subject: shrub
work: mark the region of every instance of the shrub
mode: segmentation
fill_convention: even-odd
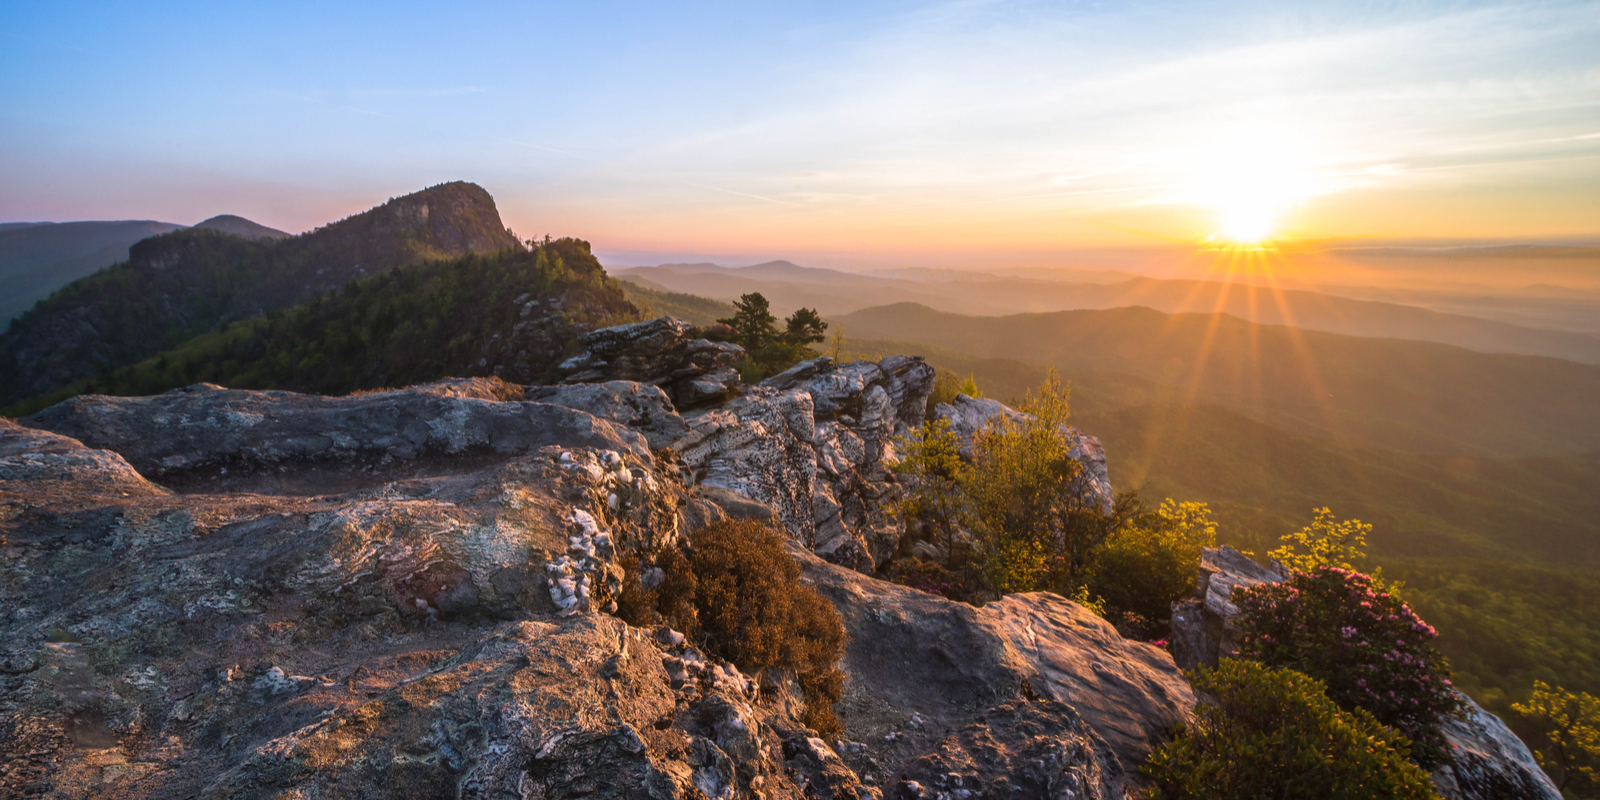
[[[1367,800],[1371,798],[1438,800],[1428,775],[1404,758],[1410,742],[1362,710],[1343,711],[1325,696],[1321,682],[1292,670],[1274,670],[1246,661],[1227,659],[1215,670],[1200,669],[1190,677],[1194,688],[1207,700],[1196,708],[1194,724],[1154,751],[1141,769],[1152,782],[1151,800],[1238,800],[1242,798],[1296,798],[1300,800]]]
[[[1538,762],[1554,778],[1559,789],[1583,797],[1600,797],[1600,740],[1600,698],[1582,692],[1576,693],[1535,680],[1533,693],[1526,703],[1513,704],[1513,709],[1528,719],[1539,731],[1545,741],[1535,749]]]
[[[1368,575],[1325,565],[1310,572],[1294,572],[1286,582],[1235,588],[1232,601],[1239,607],[1240,655],[1270,666],[1296,669],[1326,683],[1328,696],[1343,709],[1365,709],[1412,740],[1412,758],[1426,767],[1448,760],[1448,746],[1438,729],[1442,716],[1455,712],[1460,704],[1451,688],[1450,673],[1444,658],[1427,644],[1437,632]]]
[[[1271,551],[1268,556],[1291,570],[1308,572],[1318,567],[1327,566],[1359,571],[1364,569],[1367,563],[1366,538],[1373,526],[1356,519],[1337,521],[1329,507],[1314,509],[1313,522],[1302,530],[1279,537],[1284,546]],[[1381,567],[1371,569],[1371,576],[1381,582]],[[1400,584],[1386,584],[1391,594],[1401,588]]]
[[[1113,531],[1093,557],[1088,583],[1089,591],[1101,599],[1120,631],[1136,638],[1150,638],[1166,628],[1172,603],[1192,592],[1203,548],[1215,546],[1216,526],[1207,504],[1166,500],[1153,511],[1140,511],[1125,525]]]
[[[907,490],[902,498],[893,504],[892,509],[920,539],[932,539],[944,545],[953,557],[958,534],[963,526],[969,524],[969,504],[960,484],[966,469],[959,452],[960,443],[946,419],[931,419],[895,442],[901,459],[893,468],[906,482]],[[921,532],[913,530],[912,522],[918,523]]]
[[[724,521],[691,534],[686,549],[668,549],[655,559],[662,576],[658,585],[647,589],[639,580],[641,570],[635,561],[618,604],[618,615],[634,625],[671,624],[709,652],[733,662],[743,670],[757,674],[770,668],[793,672],[806,698],[805,724],[825,734],[836,734],[840,728],[832,706],[842,697],[843,675],[836,667],[847,640],[841,617],[815,589],[800,582],[800,567],[785,550],[783,535],[755,521]]]
[[[1070,444],[1061,428],[1069,416],[1068,390],[1052,368],[1038,391],[1030,391],[1020,406],[1027,417],[1020,423],[1000,416],[974,435],[972,464],[961,473],[960,483],[971,508],[971,523],[981,543],[990,584],[1001,593],[1035,591],[1075,577],[1084,555],[1105,537],[1091,525],[1084,524],[1099,512],[1085,501],[1082,465],[1070,456]]]

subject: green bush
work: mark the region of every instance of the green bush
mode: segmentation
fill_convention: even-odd
[[[829,736],[841,730],[832,708],[842,695],[843,675],[835,665],[843,654],[847,638],[841,618],[829,602],[809,586],[800,582],[800,565],[785,551],[783,535],[755,521],[727,521],[706,527],[689,536],[685,549],[670,548],[656,557],[655,564],[665,577],[649,590],[640,583],[641,565],[636,561],[624,565],[629,575],[618,603],[618,614],[632,625],[668,624],[686,634],[701,647],[752,674],[775,668],[792,672],[806,697],[805,724]]]
[[[1437,637],[1436,631],[1368,575],[1336,567],[1322,566],[1310,572],[1294,572],[1286,582],[1235,588],[1232,601],[1239,607],[1240,655],[1270,666],[1295,669],[1325,682],[1329,698],[1347,710],[1362,709],[1411,738],[1413,759],[1426,767],[1449,760],[1449,747],[1438,728],[1443,717],[1456,711],[1459,703],[1451,687],[1451,675],[1444,658],[1427,644]]]
[[[1135,514],[1131,522],[1112,532],[1101,548],[1093,553],[1088,583],[1088,592],[1099,598],[1124,634],[1139,638],[1154,638],[1169,625],[1171,603],[1192,593],[1203,548],[1216,546],[1216,525],[1206,504],[1166,500],[1156,509]]]
[[[1152,781],[1151,800],[1239,800],[1261,798],[1295,798],[1299,800],[1438,800],[1429,776],[1406,758],[1410,742],[1360,709],[1346,713],[1326,697],[1321,682],[1295,671],[1270,669],[1254,663],[1228,659],[1215,670],[1200,669],[1190,681],[1206,702],[1197,707],[1194,724],[1154,751],[1141,770]]]

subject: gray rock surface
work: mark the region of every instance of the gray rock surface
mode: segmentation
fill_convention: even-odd
[[[22,424],[76,438],[90,447],[118,452],[145,475],[159,476],[297,467],[309,464],[361,462],[374,474],[420,462],[464,461],[476,456],[501,457],[559,443],[625,452],[644,460],[650,456],[645,435],[580,410],[538,402],[502,402],[455,396],[424,387],[337,398],[282,392],[230,391],[208,383],[153,396],[128,398],[91,395],[75,397],[22,420]]]
[[[850,677],[839,710],[851,738],[861,745],[844,756],[860,773],[877,777],[904,775],[938,797],[963,787],[982,797],[1057,797],[1068,788],[1082,796],[1120,796],[1136,766],[1175,724],[1185,721],[1194,705],[1193,694],[1165,650],[1120,637],[1110,624],[1074,603],[1048,593],[1013,595],[979,608],[874,579],[825,562],[794,547],[806,578],[841,611],[851,638],[842,667]]]
[[[828,560],[871,573],[897,550],[904,531],[903,524],[889,513],[886,505],[899,497],[900,487],[889,467],[895,457],[893,439],[920,425],[935,371],[919,358],[895,357],[881,361],[837,365],[824,356],[800,364],[746,391],[744,396],[719,406],[685,414],[691,433],[672,445],[700,483],[730,490],[771,506],[795,538]]]
[[[509,391],[492,382],[454,382],[348,399],[202,388],[148,399],[89,398],[29,420],[99,435],[128,454],[92,447],[60,434],[0,421],[0,732],[11,754],[0,766],[0,795],[62,797],[474,797],[873,798],[883,796],[1122,798],[1129,763],[1191,702],[1162,651],[1118,638],[1108,625],[1058,597],[1026,594],[976,610],[833,566],[793,545],[810,579],[841,608],[852,634],[843,738],[829,743],[800,724],[792,680],[765,687],[662,630],[637,630],[603,614],[618,585],[620,554],[661,546],[717,515],[778,518],[782,511],[717,486],[684,484],[675,452],[652,453],[617,422],[551,403],[487,399]],[[802,444],[815,420],[809,391],[764,389],[735,402],[728,436],[763,420],[785,429],[776,439]],[[547,396],[651,427],[662,424],[658,394],[615,385]],[[347,425],[359,434],[333,454],[314,447],[279,459],[288,422]],[[417,437],[442,415],[453,429],[507,437],[470,456],[447,435]],[[209,455],[173,468],[156,437],[170,427]],[[183,479],[228,463],[231,483]],[[159,487],[134,469],[167,470]]]
[[[962,441],[962,455],[972,458],[971,444],[975,433],[993,421],[1002,418],[1017,422],[1027,419],[1026,415],[990,398],[974,398],[959,393],[950,404],[937,404],[933,413],[934,418],[948,421],[952,432]],[[1108,513],[1113,509],[1114,497],[1104,450],[1097,438],[1083,433],[1074,427],[1064,424],[1061,429],[1070,445],[1069,455],[1083,464],[1082,490],[1086,498],[1096,503],[1103,512]]]
[[[699,337],[695,327],[671,317],[591,331],[579,338],[586,351],[562,363],[559,368],[566,383],[591,383],[620,380],[647,383],[661,387],[671,399],[676,409],[683,411],[725,401],[738,393],[739,381],[734,366],[744,359],[744,350],[736,344],[710,341]]]
[[[1457,691],[1466,711],[1461,718],[1446,720],[1443,730],[1456,761],[1433,772],[1435,785],[1446,800],[1500,800],[1504,798],[1525,798],[1529,800],[1559,800],[1561,794],[1539,766],[1527,746],[1500,720]],[[1194,596],[1173,605],[1171,647],[1179,665],[1188,670],[1199,664],[1215,666],[1221,657],[1237,653],[1236,629],[1231,620],[1239,611],[1230,599],[1234,588],[1283,581],[1289,574],[1278,562],[1265,568],[1228,546],[1204,550]]]
[[[546,432],[558,442],[530,451],[496,453],[491,464],[370,485],[346,493],[174,492],[151,485],[119,455],[52,433],[0,422],[0,733],[8,754],[0,764],[0,795],[72,798],[193,797],[735,797],[873,797],[841,763],[789,757],[808,736],[785,697],[762,698],[751,679],[672,638],[595,613],[615,590],[617,552],[663,544],[678,534],[691,501],[674,471],[658,475],[648,453],[594,448],[591,433],[561,425]],[[268,419],[301,412],[306,399],[278,393],[229,393]],[[263,421],[224,441],[241,453],[257,452],[277,434]],[[119,406],[120,424],[138,430],[138,415],[173,413],[161,403]],[[275,473],[282,463],[239,457],[213,445],[241,473]],[[409,421],[394,416],[396,448],[410,450]],[[538,404],[507,402],[507,414]],[[355,462],[334,461],[338,468],[362,472]]]
[[[525,397],[529,400],[576,409],[643,433],[652,449],[661,449],[688,434],[689,428],[663,390],[653,385],[629,381],[609,381],[602,383],[528,387]]]
[[[1288,571],[1275,561],[1271,567],[1264,567],[1231,547],[1225,545],[1219,548],[1208,548],[1203,551],[1194,596],[1173,605],[1170,644],[1174,659],[1180,668],[1188,670],[1200,664],[1215,667],[1221,657],[1235,655],[1238,649],[1237,633],[1231,619],[1239,612],[1230,599],[1234,588],[1282,581],[1288,577]]]

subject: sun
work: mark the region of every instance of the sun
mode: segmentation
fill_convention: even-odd
[[[1297,146],[1298,137],[1269,125],[1256,124],[1237,127],[1211,139],[1191,154],[1188,200],[1205,210],[1210,230],[1204,241],[1210,246],[1257,248],[1268,247],[1280,235],[1285,215],[1315,192],[1309,175],[1307,154]]]
[[[1248,198],[1240,198],[1232,201],[1221,203],[1216,210],[1218,216],[1217,235],[1228,242],[1240,245],[1259,245],[1271,239],[1275,231],[1280,213],[1268,203],[1252,201]]]

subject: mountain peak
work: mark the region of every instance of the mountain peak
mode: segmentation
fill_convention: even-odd
[[[196,224],[193,228],[214,230],[243,237],[249,239],[281,239],[288,238],[292,235],[280,230],[268,227],[239,216],[228,214],[214,216]]]
[[[492,196],[480,186],[470,182],[456,181],[436,185],[417,192],[388,200],[382,205],[319,229],[362,236],[370,241],[405,239],[413,242],[421,258],[442,258],[469,252],[484,253],[520,246],[518,240],[503,224]]]

